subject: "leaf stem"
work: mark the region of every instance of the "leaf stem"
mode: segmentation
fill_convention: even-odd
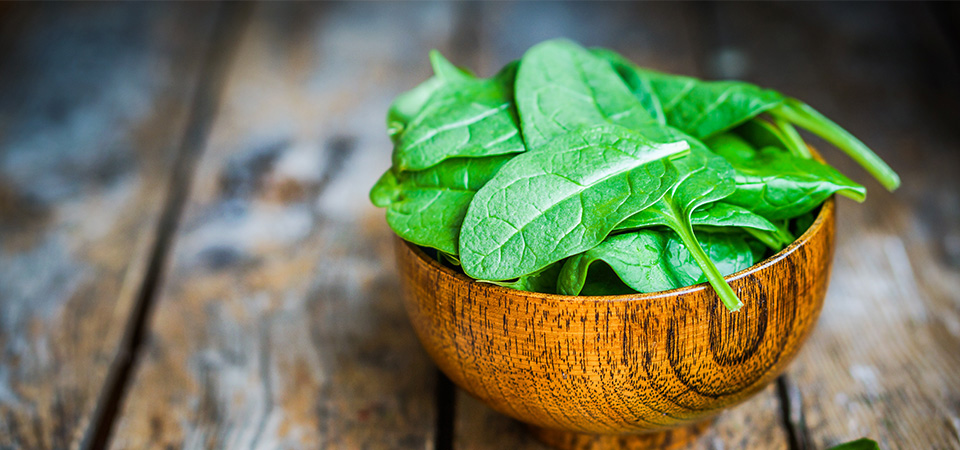
[[[812,159],[812,154],[804,141],[795,128],[788,122],[774,115],[773,119],[774,123],[781,131],[790,152],[797,156],[807,159]]]
[[[778,252],[783,249],[783,245],[774,232],[764,230],[760,230],[747,227],[742,227],[746,232],[752,236],[775,252]]]
[[[895,190],[900,184],[900,178],[890,167],[861,141],[832,121],[808,105],[796,99],[785,99],[783,104],[770,111],[772,115],[799,126],[823,138],[842,150],[874,176],[884,187],[891,191]]]
[[[674,228],[680,238],[702,270],[710,283],[727,309],[733,312],[738,311],[743,305],[741,301],[724,278],[717,267],[701,247],[688,223],[686,227],[682,225]]]

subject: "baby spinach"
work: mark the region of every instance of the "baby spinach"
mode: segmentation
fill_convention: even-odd
[[[696,209],[691,216],[690,222],[695,227],[740,227],[768,231],[777,231],[776,226],[765,218],[742,207],[721,202],[715,202]],[[660,226],[666,226],[666,222],[662,215],[657,214],[644,210],[626,219],[615,227],[614,231],[632,230]]]
[[[473,278],[487,280],[508,280],[537,271],[552,263],[595,246],[622,220],[654,203],[676,182],[676,172],[662,159],[689,150],[686,142],[654,142],[638,133],[616,125],[609,124],[576,130],[560,136],[538,149],[517,155],[502,167],[492,180],[480,189],[471,202],[461,229],[460,254],[464,272]]]
[[[594,48],[593,53],[610,62],[642,104],[646,105],[651,116],[662,118],[663,122],[699,139],[704,139],[734,127],[782,103],[784,96],[774,91],[763,89],[748,83],[729,81],[706,82],[694,78],[667,74],[641,68],[612,51]]]
[[[773,147],[756,150],[734,135],[725,134],[707,142],[713,150],[727,160],[735,169],[736,191],[723,201],[748,209],[771,220],[788,219],[812,210],[835,192],[861,202],[865,199],[865,188],[849,179],[833,168],[815,160],[801,158]]]
[[[513,280],[503,281],[498,281],[482,280],[485,282],[501,286],[519,290],[545,293],[552,294],[556,293],[557,280],[564,261],[562,260],[549,265],[545,268],[531,274],[525,275]]]
[[[399,143],[399,138],[410,122],[424,106],[432,95],[443,84],[443,80],[435,76],[419,85],[413,89],[398,96],[392,103],[388,110],[387,117],[387,130],[389,136],[395,145]]]
[[[828,450],[880,450],[880,446],[877,442],[867,438],[862,438],[855,440],[840,444],[829,448]]]
[[[832,121],[808,105],[796,99],[786,99],[783,104],[771,110],[771,114],[788,122],[793,123],[816,134],[842,150],[863,167],[872,175],[886,188],[891,191],[897,188],[900,184],[900,178],[888,165],[867,147],[864,143]]]
[[[723,278],[723,275],[706,254],[700,245],[692,227],[691,218],[693,211],[702,206],[722,199],[733,193],[736,188],[733,178],[734,170],[725,160],[705,149],[700,144],[693,147],[688,155],[673,162],[679,173],[678,180],[663,196],[660,200],[647,208],[646,213],[659,216],[662,223],[674,231],[687,248],[726,307],[732,311],[738,310],[743,304]]]
[[[726,307],[735,312],[742,303],[723,278],[790,244],[815,221],[817,207],[836,192],[862,202],[866,189],[815,158],[795,126],[819,135],[849,154],[890,190],[900,184],[897,175],[860,141],[802,101],[740,81],[707,81],[645,69],[606,49],[587,50],[566,39],[541,42],[489,79],[478,78],[432,51],[433,77],[396,99],[387,113],[387,128],[393,147],[393,165],[369,192],[374,206],[387,208],[387,223],[403,240],[434,249],[441,262],[474,278],[515,289],[574,295],[608,295],[669,289],[709,281]]]
[[[568,259],[560,271],[557,289],[558,293],[566,295],[578,295],[583,288],[592,265],[599,260],[605,262],[627,286],[643,293],[662,291],[691,285],[707,281],[698,260],[675,233],[668,231],[642,230],[635,232],[611,236],[595,247]],[[721,274],[728,275],[747,268],[754,264],[754,254],[742,235],[730,234],[701,233],[700,244],[708,250],[708,256]]]
[[[418,245],[434,248],[451,255],[457,255],[460,227],[470,202],[478,190],[510,159],[510,155],[499,155],[482,158],[458,158],[446,160],[424,171],[403,172],[398,176],[391,170],[384,174],[371,191],[371,200],[376,206],[387,207],[387,223],[401,238]]]
[[[664,122],[697,138],[704,139],[727,130],[764,112],[770,112],[788,139],[788,149],[799,156],[810,158],[809,151],[791,125],[797,125],[821,137],[842,150],[861,165],[891,192],[901,184],[898,175],[860,140],[802,101],[747,83],[736,81],[704,81],[689,77],[667,74],[641,68],[612,51],[604,49],[594,49],[592,53],[609,61],[654,118],[662,115]]]
[[[403,124],[395,134],[395,147],[393,155],[393,163],[396,171],[419,170],[428,168],[448,158],[465,157],[476,157],[523,152],[525,148],[519,131],[513,99],[513,80],[516,70],[516,64],[508,65],[492,79],[480,79],[458,69],[436,52],[432,52],[431,57],[438,85],[417,88],[411,96],[399,105],[392,123]],[[402,120],[419,104],[419,110],[407,121]]]
[[[752,228],[744,228],[744,230],[764,245],[775,252],[778,252],[795,240],[794,236],[789,231],[784,221],[777,221],[781,223],[774,224],[775,230],[763,230]]]
[[[536,45],[527,51],[521,60],[516,79],[516,100],[525,142],[529,148],[537,148],[554,138],[584,126],[591,126],[610,122],[630,128],[635,128],[650,122],[651,118],[643,107],[630,93],[629,89],[609,64],[573,42],[562,40],[553,40]]]
[[[748,121],[728,132],[742,139],[742,144],[752,148],[775,147],[788,151],[798,156],[810,157],[801,154],[790,147],[792,147],[791,139],[787,137],[785,132],[781,128],[779,123],[775,124],[771,121],[764,118],[757,117]],[[740,145],[741,141],[732,141],[732,145]]]
[[[636,293],[636,290],[626,285],[609,265],[602,261],[596,261],[591,265],[584,282],[583,286],[578,295],[585,296],[597,296],[622,295]],[[556,290],[558,283],[555,283],[554,290]]]

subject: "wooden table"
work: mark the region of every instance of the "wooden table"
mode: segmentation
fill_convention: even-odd
[[[960,448],[960,151],[957,47],[951,47],[958,9],[950,5],[894,4],[692,4],[332,3],[328,4],[58,4],[0,5],[0,448],[331,448],[538,449],[520,426],[451,387],[422,352],[397,298],[398,282],[383,212],[370,206],[366,192],[390,161],[383,116],[391,98],[428,77],[427,50],[437,47],[455,62],[487,75],[542,39],[563,35],[587,44],[612,47],[646,66],[711,78],[739,77],[803,98],[859,136],[900,171],[905,185],[890,195],[838,152],[827,152],[830,161],[868,186],[871,198],[860,206],[841,198],[837,252],[832,284],[817,329],[786,375],[748,403],[724,413],[692,448],[821,448],[866,435],[890,449]]]

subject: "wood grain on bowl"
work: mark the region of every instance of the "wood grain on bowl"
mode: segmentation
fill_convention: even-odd
[[[746,304],[738,313],[727,312],[708,283],[660,293],[605,297],[572,297],[518,291],[478,282],[439,264],[416,247],[398,239],[397,252],[406,307],[418,336],[429,354],[452,381],[499,412],[537,427],[589,434],[624,434],[665,430],[699,422],[755,394],[784,370],[816,323],[829,280],[833,249],[835,204],[831,198],[822,208],[814,225],[792,245],[762,263],[726,278]],[[535,432],[556,438],[556,433]],[[572,448],[598,448],[578,444]]]

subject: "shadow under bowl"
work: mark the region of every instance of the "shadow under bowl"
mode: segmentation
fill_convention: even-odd
[[[759,392],[785,369],[814,327],[826,294],[834,250],[835,203],[832,197],[824,203],[813,225],[790,246],[752,267],[725,277],[745,305],[737,313],[726,310],[708,283],[663,292],[614,296],[563,296],[520,291],[476,281],[437,262],[415,246],[397,238],[396,252],[401,275],[405,306],[418,337],[433,360],[454,383],[495,410],[526,423],[537,438],[555,447],[585,449],[620,448],[670,448],[692,438],[706,427],[705,420]]]

